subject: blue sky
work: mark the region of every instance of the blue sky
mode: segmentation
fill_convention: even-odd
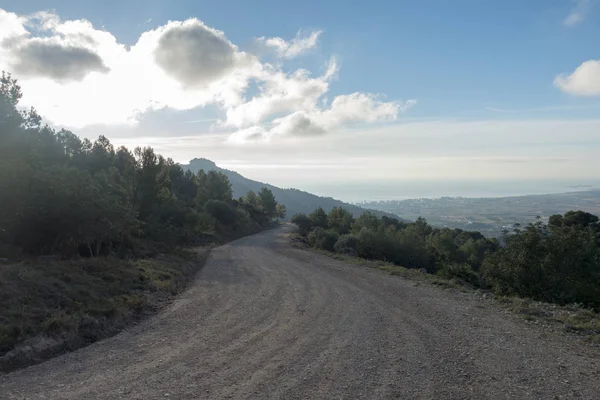
[[[598,115],[598,108],[585,110],[594,100],[574,98],[557,91],[551,82],[557,74],[571,71],[583,61],[599,57],[598,40],[600,36],[600,5],[590,6],[583,21],[571,28],[561,23],[576,6],[576,2],[566,0],[498,1],[459,0],[450,2],[441,0],[348,2],[324,1],[285,2],[279,1],[224,1],[215,2],[203,1],[107,1],[103,2],[55,1],[50,6],[64,19],[87,19],[111,32],[123,43],[134,44],[143,31],[171,20],[184,20],[193,16],[226,33],[231,41],[243,47],[251,38],[263,36],[293,37],[299,29],[320,29],[324,31],[319,50],[303,61],[303,66],[318,68],[332,54],[338,55],[342,64],[341,78],[332,88],[332,94],[356,90],[383,93],[392,98],[419,98],[419,105],[411,114],[416,117],[441,116],[495,116],[484,107],[522,110],[561,106],[582,106],[582,110],[568,110],[564,115],[575,117]],[[0,2],[0,7],[22,14],[48,9],[48,1]]]
[[[162,95],[157,91],[134,101],[137,112],[134,123],[122,124],[126,115],[104,115],[96,113],[76,121],[56,112],[63,104],[46,105],[49,120],[89,137],[101,132],[116,140],[131,145],[141,142],[151,144],[181,162],[193,156],[206,156],[256,178],[287,186],[316,187],[316,176],[306,172],[305,165],[352,165],[366,162],[364,169],[357,172],[361,181],[403,182],[407,179],[440,180],[459,175],[471,180],[552,179],[600,179],[587,169],[596,163],[590,149],[599,150],[600,82],[600,43],[600,0],[470,1],[466,0],[349,2],[329,1],[216,1],[111,1],[97,2],[65,1],[0,1],[0,8],[24,17],[49,9],[62,21],[86,19],[95,30],[109,32],[117,43],[134,49],[144,32],[164,32],[168,22],[196,18],[209,27],[222,31],[227,41],[236,46],[236,56],[247,53],[260,58],[260,66],[273,65],[268,77],[250,74],[244,91],[237,90],[244,99],[223,99],[223,92],[209,99],[198,85],[194,100],[164,87],[165,101],[150,110],[139,105]],[[278,73],[291,75],[300,68],[310,71],[314,87],[305,87],[306,93],[320,90],[312,102],[297,101],[288,108],[279,105],[263,112],[265,118],[253,120],[256,104],[246,104],[274,82]],[[318,40],[294,57],[278,57],[265,40],[278,37],[288,45],[319,31]],[[55,85],[12,71],[33,94],[28,100],[44,102],[39,94],[43,90],[76,84],[63,78]],[[331,167],[326,177],[347,186],[357,178]],[[367,170],[397,169],[401,165],[419,173],[371,175]],[[469,172],[474,168],[457,166],[469,158],[482,165],[478,174]],[[364,153],[365,144],[376,136],[383,147]],[[231,138],[260,139],[256,143],[232,144]],[[354,145],[337,150],[337,143],[349,137]],[[280,152],[294,148],[295,157],[281,157]],[[453,144],[438,148],[439,135]],[[402,149],[397,157],[387,152],[390,146]],[[109,70],[117,70],[101,50]],[[531,161],[514,168],[514,159]],[[332,106],[337,96],[342,96],[337,111]],[[556,83],[561,74],[572,79]],[[215,126],[214,120],[225,121],[224,126]],[[403,165],[407,158],[415,161],[410,166]],[[294,82],[277,82],[286,88]],[[306,128],[306,136],[297,133]],[[343,97],[358,92],[354,98]]]

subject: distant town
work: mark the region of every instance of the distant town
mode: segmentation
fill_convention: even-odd
[[[571,210],[580,210],[600,215],[600,190],[589,190],[566,193],[492,198],[443,197],[434,199],[421,199],[399,200],[364,202],[358,203],[361,207],[374,209],[395,214],[404,219],[413,220],[420,216],[426,219],[431,225],[479,231],[490,238],[500,236],[505,229],[511,229],[515,223],[526,224],[533,221],[539,216],[545,221],[553,214],[562,214]]]

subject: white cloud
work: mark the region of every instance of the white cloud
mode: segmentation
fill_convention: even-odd
[[[563,21],[563,25],[570,27],[577,25],[583,21],[589,12],[592,6],[592,0],[577,0],[575,5],[568,15]]]
[[[229,136],[228,141],[231,143],[243,143],[251,141],[266,141],[267,137],[267,131],[261,126],[253,126],[248,128],[238,130]]]
[[[356,92],[349,95],[343,95],[335,97],[330,108],[320,113],[316,118],[321,121],[324,126],[329,127],[338,126],[348,122],[372,122],[384,120],[396,121],[397,115],[400,111],[404,111],[416,104],[416,100],[410,100],[404,103],[396,102],[383,102],[375,95]]]
[[[327,71],[323,76],[316,78],[310,78],[310,71],[299,69],[289,75],[269,65],[264,65],[260,75],[262,83],[259,87],[260,94],[246,102],[227,110],[227,125],[238,127],[243,127],[259,123],[274,114],[314,109],[319,98],[329,90],[329,82],[338,67],[333,59]]]
[[[226,37],[225,33],[208,26],[199,20],[173,21],[142,33],[135,44],[128,47],[121,43],[109,32],[95,27],[87,20],[62,20],[52,12],[39,12],[26,17],[0,10],[0,68],[13,72],[23,88],[22,106],[35,106],[42,115],[55,125],[77,128],[96,126],[117,126],[138,124],[139,116],[149,111],[162,109],[189,110],[213,104],[223,116],[215,126],[222,130],[239,130],[231,138],[266,139],[274,136],[324,133],[347,123],[357,122],[361,123],[395,119],[398,112],[412,103],[385,102],[375,95],[362,93],[336,96],[329,105],[325,97],[339,68],[333,57],[323,74],[315,77],[310,71],[303,69],[287,71],[279,64],[275,65],[262,61],[256,56],[242,51]],[[292,58],[316,46],[322,31],[313,31],[305,34],[301,32],[289,42],[280,38],[260,39],[266,46],[274,49],[282,59]],[[251,83],[259,92],[249,92]]]
[[[59,26],[61,21],[57,14],[53,12],[49,11],[39,11],[27,16],[25,21],[25,25],[31,28],[49,31],[55,29]],[[81,20],[77,22],[86,22]]]
[[[270,133],[272,135],[297,135],[302,136],[320,134],[324,133],[331,127],[321,123],[312,115],[303,111],[301,111],[276,119],[272,122],[272,127]],[[314,115],[319,115],[317,111]]]
[[[86,47],[75,44],[70,44],[66,41],[59,38],[27,38],[23,37],[8,42],[12,55],[16,61],[9,64],[11,70],[20,76],[31,77],[47,77],[58,81],[81,80],[90,73],[95,72],[105,73],[109,72],[99,55]]]
[[[25,17],[19,16],[17,14],[8,12],[0,8],[0,39],[3,40],[13,37],[18,37],[27,34],[27,30],[24,28],[24,24],[28,21]]]
[[[287,41],[280,37],[267,38],[263,37],[256,39],[259,43],[275,51],[278,57],[288,59],[296,57],[315,47],[316,47],[319,38],[323,31],[318,30],[310,32],[307,36],[300,30],[292,40]]]
[[[4,65],[1,67],[6,67],[20,77],[33,78],[45,77],[53,80],[65,82],[74,80],[79,81],[85,78],[91,72],[106,73],[110,70],[105,64],[100,49],[100,43],[105,42],[107,36],[95,30],[89,22],[82,20],[61,22],[57,15],[47,12],[38,12],[26,17],[18,17],[0,9],[0,19],[3,25],[8,18],[10,29],[0,31],[0,53],[3,57]],[[17,17],[18,25],[13,24]]]
[[[596,96],[600,95],[600,60],[590,60],[583,63],[575,69],[575,71],[569,75],[561,74],[555,78],[554,83],[558,88],[567,93],[575,95],[588,96]]]
[[[290,75],[272,71],[264,75],[264,85],[261,89],[261,93],[249,101],[228,109],[226,125],[242,128],[231,135],[230,141],[240,143],[254,140],[265,142],[278,137],[322,134],[351,123],[371,123],[381,121],[394,121],[400,112],[404,112],[415,104],[416,100],[385,102],[377,95],[359,92],[336,96],[329,105],[324,96],[329,90],[330,81],[337,74],[338,68],[336,61],[332,58],[324,75],[317,78],[311,78],[308,71],[299,70]],[[271,117],[282,113],[286,115],[275,118]]]
[[[372,123],[380,121],[395,121],[399,113],[405,111],[417,103],[414,99],[403,102],[383,102],[376,95],[356,92],[352,94],[336,96],[330,106],[324,108],[318,107],[317,102],[308,110],[301,110],[273,120],[266,124],[258,125],[238,131],[231,136],[230,140],[234,142],[245,142],[253,140],[268,141],[273,138],[285,136],[308,136],[322,134],[344,126],[351,123]]]
[[[0,69],[12,71],[12,67],[24,61],[22,52],[16,51],[12,44],[16,35],[25,36],[28,41],[47,41],[58,45],[45,47],[45,52],[37,52],[53,60],[62,54],[56,46],[87,49],[101,59],[103,67],[95,67],[99,72],[81,70],[79,65],[64,57],[60,58],[50,70],[40,68],[23,71],[18,68],[13,72],[23,88],[24,96],[22,102],[24,106],[34,105],[41,114],[55,124],[76,128],[98,124],[110,125],[136,122],[136,116],[147,111],[167,107],[180,110],[186,110],[212,103],[222,104],[228,106],[240,102],[255,63],[250,56],[244,68],[230,68],[224,73],[215,72],[212,65],[207,69],[198,69],[196,76],[188,68],[193,59],[178,48],[179,53],[171,55],[178,58],[182,66],[179,70],[168,69],[172,66],[168,62],[157,63],[155,59],[161,57],[161,43],[169,42],[178,32],[182,37],[180,46],[194,47],[192,41],[178,29],[205,27],[198,20],[189,20],[184,23],[172,22],[164,26],[143,33],[135,44],[128,49],[117,41],[111,33],[94,28],[90,22],[84,20],[62,21],[55,15],[49,13],[35,14],[32,18],[18,17],[16,25],[14,15],[3,13],[0,18],[12,20],[12,29],[2,29],[0,39]],[[235,61],[245,57],[235,47],[231,47],[230,57]],[[61,75],[65,70],[71,72],[70,79]]]
[[[252,57],[244,53],[238,51],[237,47],[227,40],[223,32],[209,27],[197,19],[190,19],[183,22],[172,22],[161,28],[154,54],[155,61],[162,70],[185,86],[206,85],[227,76],[236,70],[243,69],[253,61]]]

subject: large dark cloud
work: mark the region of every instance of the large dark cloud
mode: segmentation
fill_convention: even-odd
[[[22,41],[14,41],[7,43],[15,60],[12,65],[14,72],[21,75],[45,77],[61,81],[79,81],[92,71],[106,73],[110,71],[100,56],[88,48],[45,40],[27,39]]]
[[[225,37],[222,33],[208,27],[198,20],[191,20],[180,24],[169,27],[161,36],[154,54],[157,64],[167,73],[185,85],[193,85],[206,84],[216,80],[228,74],[236,65],[236,48]]]

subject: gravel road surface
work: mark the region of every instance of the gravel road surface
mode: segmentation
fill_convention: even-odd
[[[239,240],[215,249],[189,289],[159,314],[114,337],[32,367],[0,376],[0,399],[396,399],[600,399],[600,351],[558,334],[548,333],[502,313],[473,295],[445,290],[387,275],[379,271],[333,260],[325,256],[292,247],[283,236],[290,228],[283,227]]]

